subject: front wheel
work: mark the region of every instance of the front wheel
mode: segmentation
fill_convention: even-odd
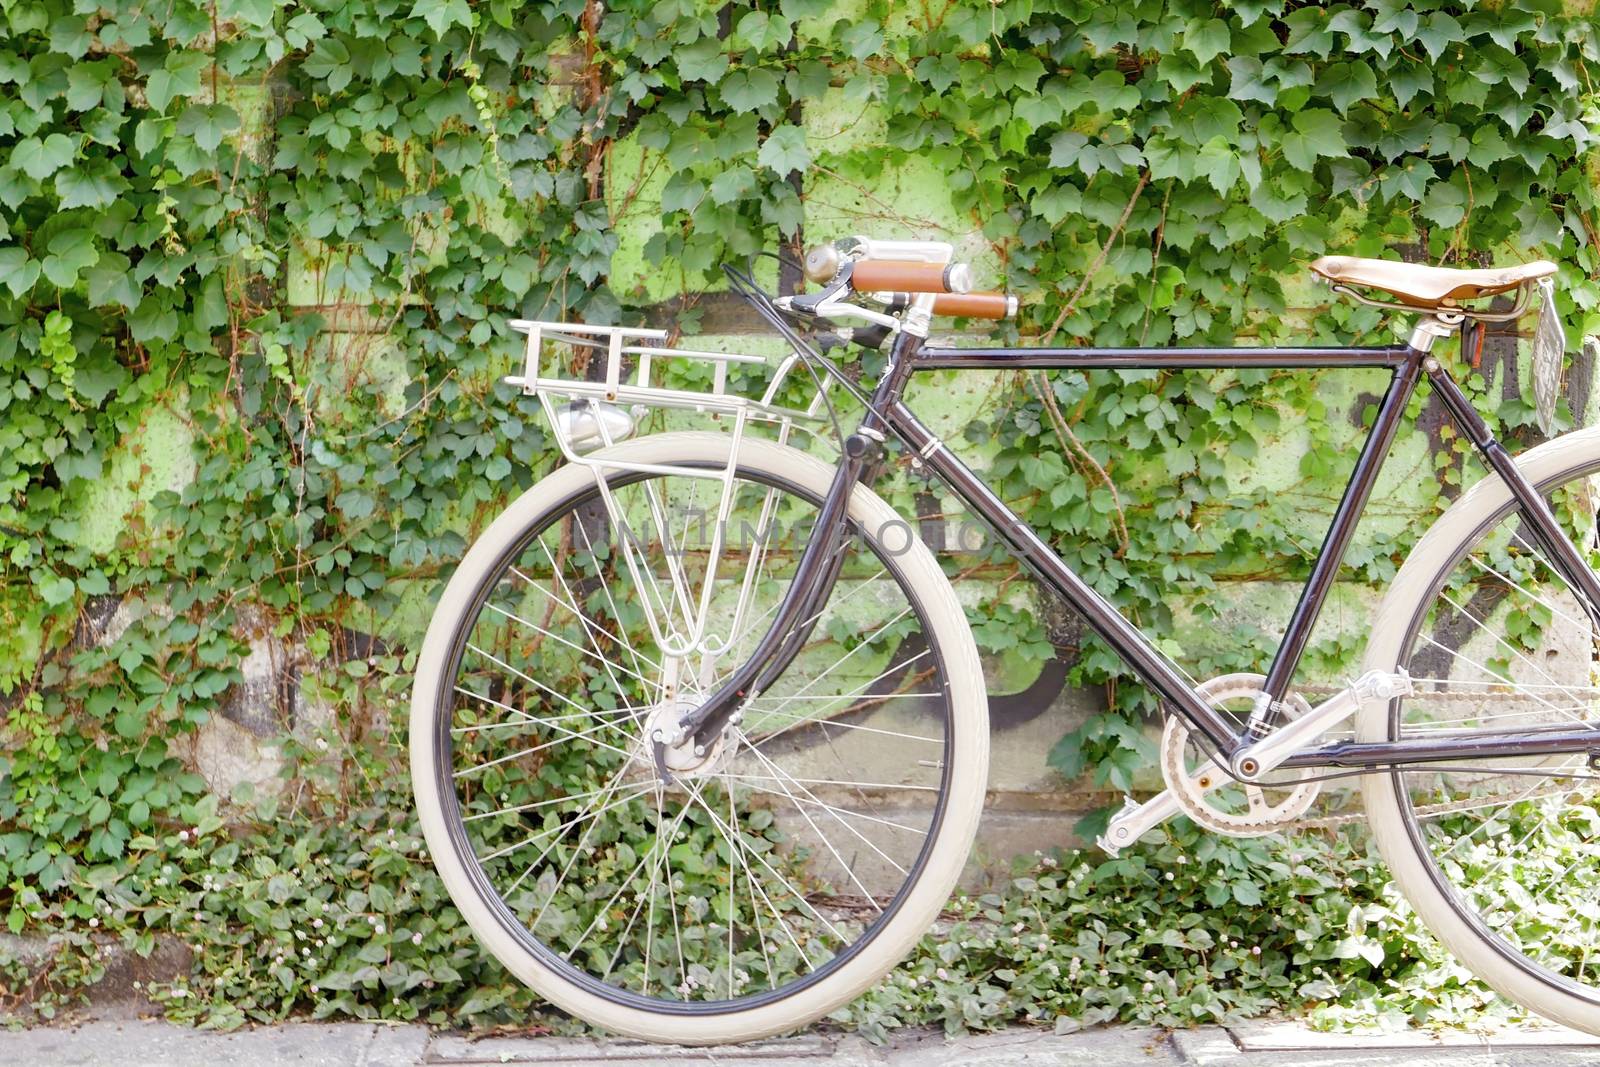
[[[1445,765],[1421,765],[1363,776],[1364,798],[1375,841],[1401,889],[1426,924],[1461,961],[1501,994],[1559,1023],[1600,1034],[1600,771],[1590,752],[1538,757],[1486,756]],[[1490,476],[1462,496],[1417,543],[1378,611],[1365,666],[1411,672],[1415,695],[1364,706],[1356,722],[1360,741],[1381,741],[1445,736],[1490,739],[1496,730],[1596,728],[1594,753],[1600,753],[1600,638],[1592,606],[1553,569],[1501,478]],[[1596,565],[1596,503],[1600,486],[1600,429],[1563,436],[1519,458],[1518,467],[1543,496],[1591,568]]]
[[[605,1029],[653,1040],[703,1044],[746,1040],[803,1026],[853,998],[895,965],[938,916],[967,858],[985,790],[989,739],[982,669],[961,606],[931,553],[889,506],[863,486],[852,493],[838,582],[791,666],[707,752],[685,746],[663,752],[673,780],[663,782],[649,737],[676,724],[751,653],[780,602],[832,478],[832,468],[795,449],[753,439],[735,445],[728,435],[684,433],[639,438],[594,454],[604,473],[569,465],[530,488],[474,543],[444,592],[419,655],[411,714],[411,763],[418,810],[433,859],[456,903],[480,940],[514,973],[559,1007]]]

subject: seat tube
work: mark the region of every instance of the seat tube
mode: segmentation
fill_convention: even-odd
[[[1281,721],[1281,702],[1309,642],[1317,618],[1334,585],[1343,560],[1419,380],[1424,352],[1410,347],[1406,361],[1395,370],[1376,417],[1295,608],[1267,676],[1263,694],[1251,716],[1248,730],[1254,737],[1264,736]]]

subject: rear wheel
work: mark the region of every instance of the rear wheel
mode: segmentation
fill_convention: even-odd
[[[1565,1025],[1600,1034],[1600,772],[1589,752],[1537,757],[1488,757],[1364,776],[1364,796],[1375,840],[1404,893],[1430,928],[1470,968],[1503,995]],[[1600,636],[1591,607],[1552,567],[1501,479],[1492,476],[1467,492],[1418,543],[1379,610],[1366,666],[1411,671],[1417,693],[1391,702],[1368,702],[1357,719],[1360,740],[1487,736],[1498,730],[1585,727],[1596,730],[1594,753],[1600,755]],[[1600,432],[1583,431],[1544,445],[1518,460],[1591,566],[1597,565],[1595,507],[1600,487]]]
[[[975,829],[987,771],[988,736],[981,666],[958,601],[931,554],[887,505],[863,487],[852,495],[840,580],[794,663],[706,753],[686,745],[665,753],[674,781],[663,785],[647,737],[675,724],[747,657],[768,626],[831,480],[832,469],[793,448],[746,440],[728,477],[730,436],[674,433],[630,441],[596,455],[610,465],[600,486],[588,467],[565,467],[530,489],[475,542],[444,593],[420,653],[412,709],[412,767],[419,811],[434,860],[473,931],[512,971],[557,1005],[603,1028],[651,1039],[691,1043],[743,1040],[805,1025],[855,996],[896,963],[936,918],[965,862]]]

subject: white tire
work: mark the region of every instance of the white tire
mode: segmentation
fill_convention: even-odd
[[[1600,990],[1540,968],[1465,914],[1470,907],[1451,903],[1456,891],[1443,884],[1424,846],[1414,839],[1401,775],[1386,772],[1363,775],[1362,784],[1366,810],[1375,843],[1399,887],[1429,929],[1466,966],[1502,995],[1553,1021],[1600,1035]],[[1491,522],[1513,504],[1510,490],[1499,477],[1490,475],[1461,496],[1420,539],[1396,577],[1377,611],[1365,658],[1365,668],[1392,671],[1405,655],[1414,625],[1432,601],[1436,586]],[[1534,486],[1550,487],[1600,469],[1600,427],[1567,434],[1517,457],[1517,466]],[[1368,700],[1357,715],[1356,731],[1359,741],[1389,740],[1389,703]]]
[[[438,708],[453,679],[445,677],[459,626],[481,586],[544,514],[595,484],[589,468],[569,465],[540,481],[511,504],[472,545],[440,598],[418,657],[410,718],[411,771],[419,815],[434,863],[452,897],[480,941],[516,976],[563,1010],[605,1030],[649,1040],[693,1044],[745,1041],[805,1026],[858,996],[900,961],[933,924],[964,867],[976,830],[986,786],[989,740],[983,670],[963,610],[931,551],[916,537],[896,559],[902,585],[921,604],[927,627],[949,667],[950,712],[948,793],[943,818],[934,831],[921,870],[907,886],[898,908],[884,919],[874,935],[825,976],[789,994],[738,1010],[667,1011],[646,1010],[601,994],[531,953],[499,898],[487,899],[473,859],[460,853],[447,821],[446,792],[439,779]],[[725,464],[732,438],[721,434],[671,433],[630,440],[598,453],[596,457],[654,464]],[[777,477],[821,499],[831,483],[834,468],[792,447],[747,438],[739,447],[739,468]],[[866,487],[858,486],[851,497],[848,516],[864,531],[907,525],[885,502]],[[716,1009],[719,1002],[693,1004],[693,1008]]]

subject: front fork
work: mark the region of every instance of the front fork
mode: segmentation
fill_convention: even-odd
[[[683,717],[674,731],[657,728],[650,738],[656,770],[663,782],[672,781],[665,759],[665,750],[692,737],[696,755],[708,753],[726,728],[737,722],[744,706],[777,681],[793,662],[809,638],[843,568],[850,496],[858,484],[872,485],[881,467],[886,426],[878,414],[900,396],[909,367],[909,357],[923,341],[914,332],[904,331],[897,335],[885,370],[860,427],[844,441],[843,454],[795,573],[771,624],[754,651],[702,705]]]

